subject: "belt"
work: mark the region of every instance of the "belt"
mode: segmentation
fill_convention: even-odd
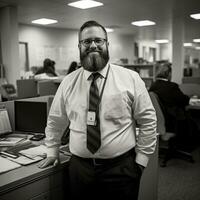
[[[132,149],[121,155],[116,157],[107,159],[93,158],[83,158],[73,154],[73,158],[74,157],[82,161],[84,161],[94,166],[106,165],[122,161],[126,158],[130,156],[134,156],[136,155],[135,152],[135,148],[132,148]]]

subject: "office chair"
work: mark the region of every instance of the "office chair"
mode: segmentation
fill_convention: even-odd
[[[165,126],[165,120],[161,106],[157,94],[151,91],[149,93],[151,100],[156,112],[157,120],[157,132],[159,135],[159,157],[162,158],[163,158],[160,164],[161,167],[165,167],[167,164],[167,163],[171,158],[176,157],[180,158],[185,159],[191,162],[194,162],[192,155],[193,154],[177,149],[175,142],[176,136],[176,134],[172,132],[167,132]]]

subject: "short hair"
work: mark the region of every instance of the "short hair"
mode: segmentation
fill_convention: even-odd
[[[107,33],[105,28],[103,27],[105,26],[103,26],[96,21],[90,20],[92,21],[88,21],[83,24],[80,28],[79,33],[79,38],[80,40],[80,36],[82,32],[85,28],[94,27],[98,27],[102,28],[102,29],[104,32],[107,40]]]
[[[169,78],[169,76],[172,70],[171,64],[172,66],[172,64],[168,62],[160,64],[159,63],[156,67],[156,78]]]

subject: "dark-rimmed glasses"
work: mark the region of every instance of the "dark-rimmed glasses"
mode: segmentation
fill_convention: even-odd
[[[91,45],[93,41],[96,45],[97,46],[101,46],[108,40],[101,38],[90,38],[86,39],[79,41],[79,43],[86,47],[92,46]]]

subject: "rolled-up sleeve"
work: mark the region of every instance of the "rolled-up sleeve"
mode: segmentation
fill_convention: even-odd
[[[156,113],[151,101],[149,94],[147,90],[143,81],[138,77],[138,78],[135,83],[135,99],[133,103],[133,112],[134,118],[139,129],[139,133],[136,137],[136,154],[137,152],[136,158],[136,162],[146,167],[149,159],[149,155],[152,154],[155,150],[157,138],[156,128],[157,126],[157,122]]]

